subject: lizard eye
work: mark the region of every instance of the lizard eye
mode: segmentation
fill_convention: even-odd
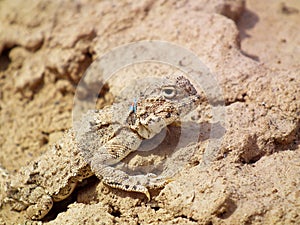
[[[174,97],[176,95],[176,91],[174,87],[166,87],[161,91],[163,91],[163,95],[164,97],[169,99]]]

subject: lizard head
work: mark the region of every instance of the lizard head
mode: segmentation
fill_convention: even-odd
[[[194,87],[189,80],[182,76],[179,76],[175,78],[165,78],[160,81],[159,85],[153,85],[151,91],[143,97],[138,100],[136,104],[135,120],[135,124],[131,127],[137,131],[140,136],[147,139],[151,138],[155,135],[159,133],[163,128],[175,122],[179,122],[181,117],[185,116],[187,114],[198,106],[200,102],[200,97]]]

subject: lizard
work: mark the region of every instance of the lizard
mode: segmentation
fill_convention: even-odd
[[[144,139],[151,139],[169,125],[180,122],[180,118],[196,108],[200,102],[200,96],[189,80],[183,76],[162,78],[143,95],[135,99],[133,103],[129,101],[118,102],[99,110],[89,110],[83,115],[81,120],[73,124],[73,128],[65,132],[64,136],[45,153],[22,168],[18,172],[11,180],[8,186],[6,202],[10,203],[13,210],[24,211],[27,217],[33,220],[42,219],[50,210],[55,202],[61,201],[69,196],[73,191],[77,183],[93,175],[97,176],[105,185],[126,191],[143,193],[150,199],[149,189],[164,187],[168,179],[157,178],[154,174],[140,175],[129,175],[124,171],[116,169],[114,165],[121,161],[132,152],[136,151]]]

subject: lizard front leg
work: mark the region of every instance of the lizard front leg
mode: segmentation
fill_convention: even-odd
[[[162,186],[158,184],[154,185],[154,181],[153,174],[149,175],[139,175],[131,176],[124,172],[113,167],[113,165],[119,162],[129,154],[134,151],[138,149],[142,141],[141,137],[137,134],[133,132],[129,129],[123,129],[120,134],[113,138],[101,147],[99,151],[95,152],[91,161],[91,168],[94,173],[106,184],[112,187],[128,191],[144,193],[150,200],[150,195],[147,187],[151,186]]]

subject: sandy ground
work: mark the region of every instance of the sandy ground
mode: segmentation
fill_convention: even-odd
[[[30,4],[20,0],[1,0],[0,5],[0,145],[0,164],[12,174],[42,153],[52,144],[59,139],[64,131],[72,126],[72,105],[77,83],[93,60],[119,45],[142,40],[162,40],[171,42],[191,50],[215,74],[223,92],[226,118],[226,132],[218,149],[207,163],[203,163],[210,154],[205,151],[207,145],[219,137],[208,137],[204,126],[198,142],[192,146],[195,153],[188,163],[165,188],[154,193],[151,202],[146,202],[143,196],[110,189],[94,178],[78,189],[64,207],[57,207],[42,223],[49,224],[300,224],[300,135],[300,46],[300,4],[298,0],[251,1],[207,0],[192,1],[187,0],[173,1],[154,0],[132,1],[34,1]],[[13,212],[3,205],[0,212],[0,224],[23,224],[26,220],[23,213]],[[111,104],[121,84],[116,81],[109,84],[109,88],[100,95],[99,105]],[[200,113],[199,124],[211,123],[210,117]],[[0,191],[0,200],[6,194]],[[144,74],[150,71],[138,69]],[[5,180],[5,174],[1,174],[1,179]]]

